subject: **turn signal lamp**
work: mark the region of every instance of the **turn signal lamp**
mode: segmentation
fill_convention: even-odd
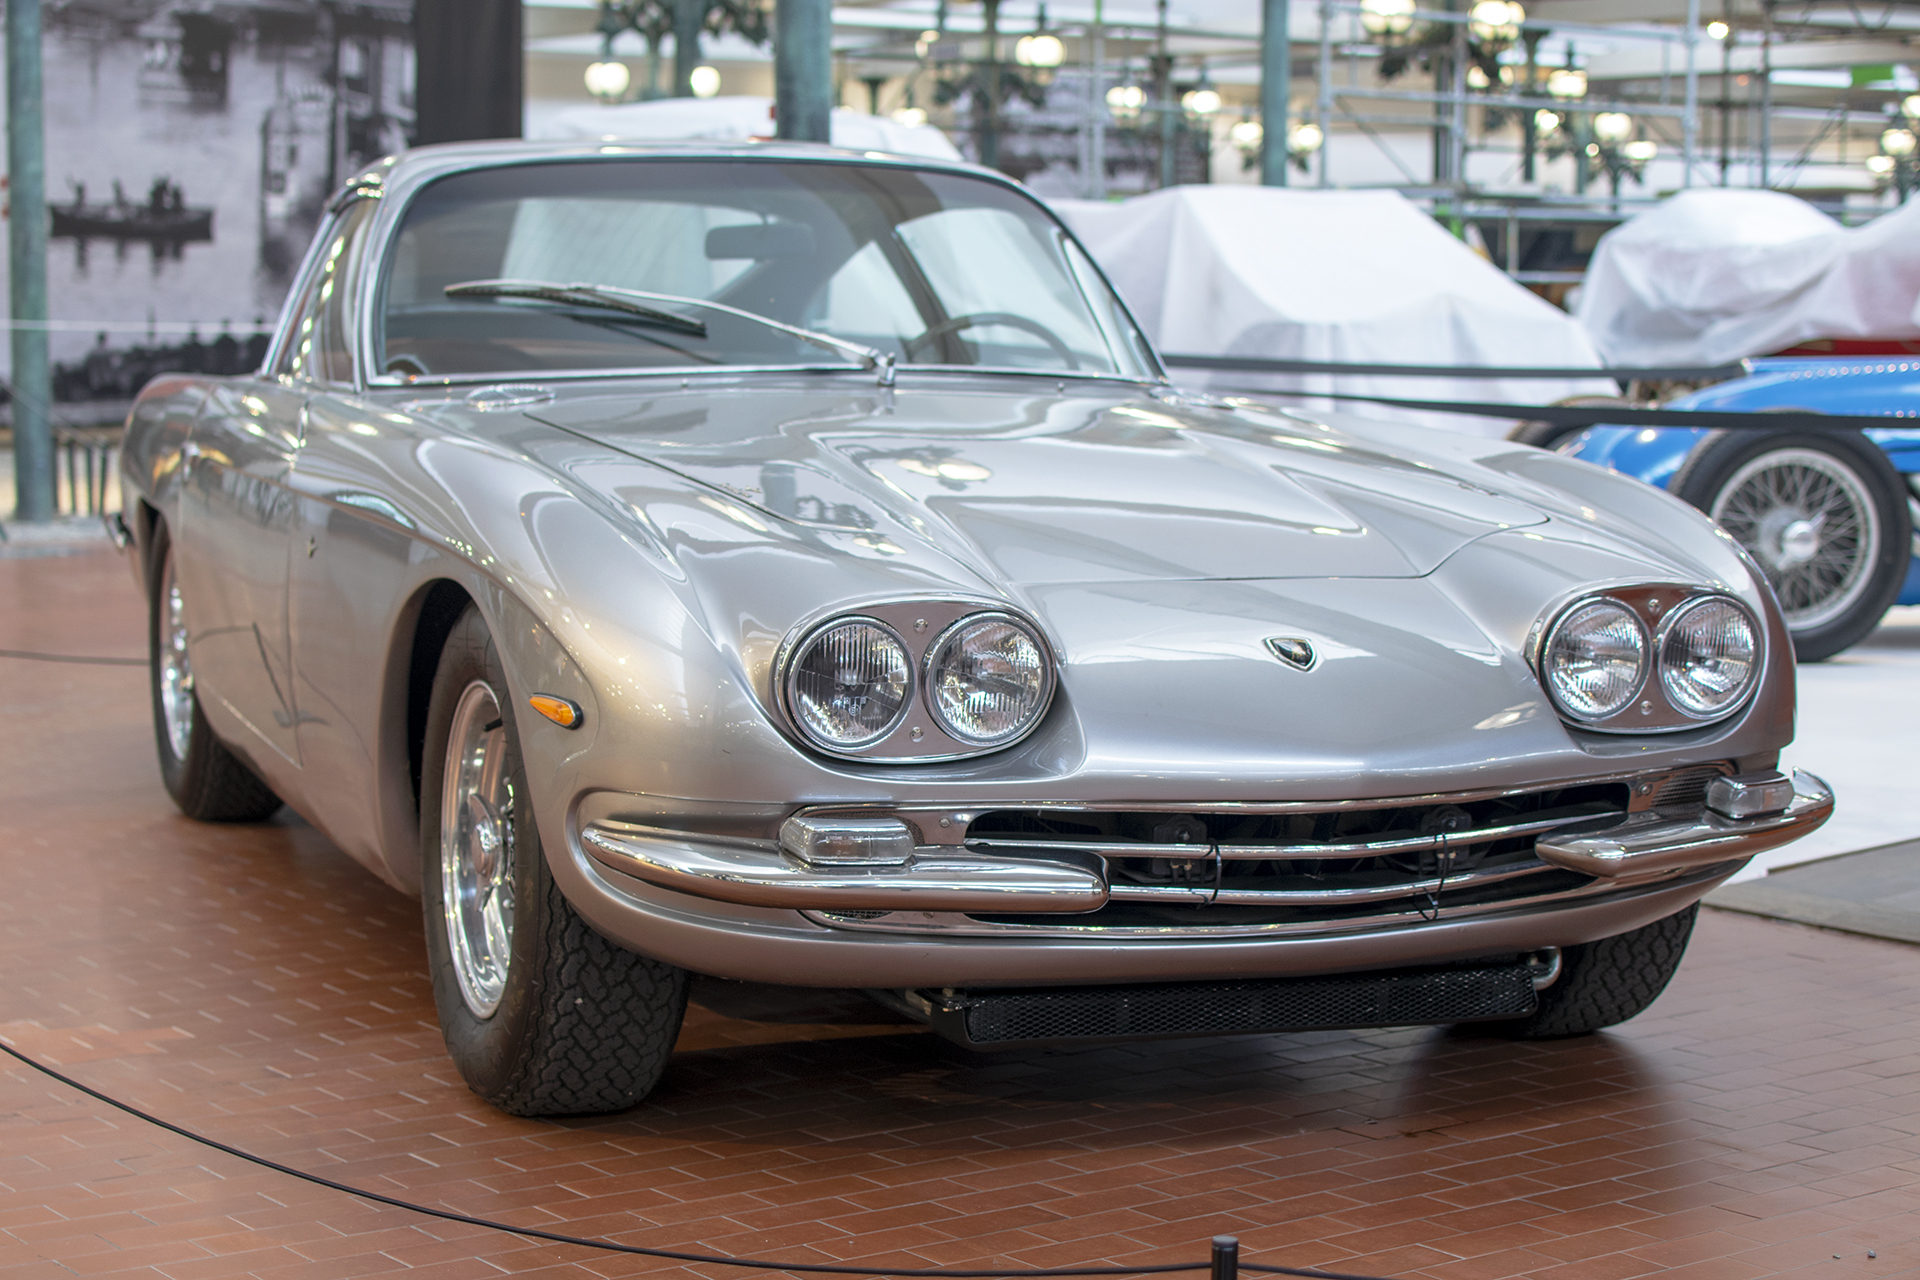
[[[579,726],[583,718],[580,707],[572,701],[552,695],[534,694],[528,700],[531,707],[545,718],[564,728],[573,729]]]

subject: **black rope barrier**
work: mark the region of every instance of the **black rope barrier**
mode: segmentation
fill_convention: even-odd
[[[1421,365],[1390,363],[1366,363],[1180,354],[1162,354],[1162,363],[1170,368],[1188,368],[1249,373],[1299,374],[1322,373],[1353,375],[1502,379],[1539,379],[1598,378],[1614,380],[1695,381],[1724,381],[1745,376],[1753,370],[1746,360],[1716,365],[1649,367],[1574,367]]]
[[[814,1274],[887,1277],[949,1278],[953,1280],[1025,1280],[1049,1277],[1136,1276],[1208,1271],[1212,1280],[1234,1280],[1238,1270],[1319,1280],[1382,1280],[1371,1276],[1239,1261],[1237,1238],[1226,1236],[1213,1238],[1211,1258],[1206,1262],[1095,1267],[1027,1269],[886,1268],[732,1257],[632,1245],[511,1224],[420,1204],[347,1184],[266,1158],[169,1122],[87,1085],[0,1041],[0,1052],[82,1094],[144,1122],[237,1159],[344,1194],[442,1220],[547,1242],[689,1263]]]
[[[1262,388],[1214,388],[1232,394],[1282,398],[1339,400],[1466,415],[1551,423],[1583,427],[1597,425],[1682,427],[1708,429],[1818,430],[1835,431],[1900,428],[1920,429],[1920,415],[1832,415],[1803,411],[1763,412],[1738,412],[1699,410],[1652,410],[1613,406],[1536,405],[1398,398],[1315,391],[1280,391]]]
[[[9,649],[0,649],[0,658],[59,663],[147,667],[149,659],[68,655]]]

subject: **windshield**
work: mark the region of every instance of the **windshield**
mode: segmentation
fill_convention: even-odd
[[[1035,202],[1001,185],[960,174],[879,165],[731,160],[639,160],[514,166],[459,174],[430,184],[408,207],[385,269],[378,369],[418,377],[735,365],[841,367],[848,359],[747,316],[662,301],[654,318],[565,291],[565,285],[587,285],[706,300],[892,355],[903,366],[967,366],[1144,378],[1156,376],[1146,345],[1084,254]],[[501,280],[559,289],[459,289],[450,287]]]

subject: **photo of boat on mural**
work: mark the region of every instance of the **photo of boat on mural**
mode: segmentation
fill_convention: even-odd
[[[113,181],[111,201],[89,202],[87,184],[71,181],[72,199],[68,204],[49,204],[52,237],[80,240],[91,238],[161,242],[211,241],[212,237],[213,208],[187,205],[182,188],[165,175],[154,179],[144,200],[130,200],[119,180]]]

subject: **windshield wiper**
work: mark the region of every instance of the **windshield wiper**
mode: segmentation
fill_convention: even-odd
[[[615,291],[585,283],[564,284],[516,279],[494,279],[455,283],[442,290],[447,297],[500,297],[552,302],[567,305],[623,312],[660,327],[691,336],[705,338],[708,330],[704,323],[615,296]]]
[[[627,312],[643,319],[699,337],[707,336],[706,324],[647,306],[644,302],[658,302],[708,309],[756,323],[857,361],[863,370],[877,372],[880,386],[893,386],[896,357],[873,348],[783,322],[754,312],[704,299],[585,283],[562,283],[507,279],[462,282],[444,287],[448,297],[509,297],[551,301]]]

